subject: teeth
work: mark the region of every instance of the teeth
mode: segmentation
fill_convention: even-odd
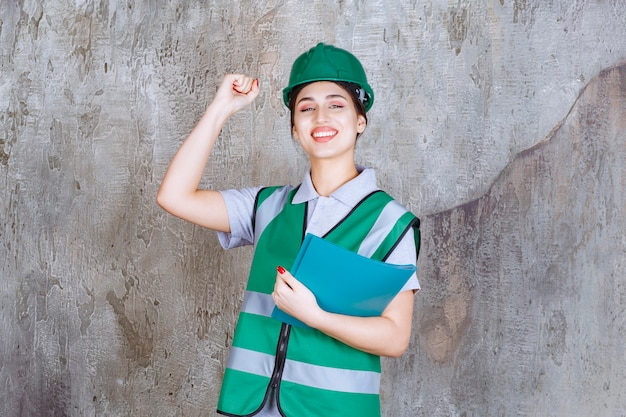
[[[328,137],[332,136],[336,134],[336,132],[326,131],[324,132],[317,132],[313,134],[313,137],[319,138],[320,137]]]

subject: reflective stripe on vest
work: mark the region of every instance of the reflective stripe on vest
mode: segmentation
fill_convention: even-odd
[[[358,254],[367,257],[371,257],[374,253],[380,244],[389,233],[396,223],[406,212],[405,208],[395,201],[390,201],[385,207],[379,216],[374,225],[359,247]]]
[[[285,363],[282,380],[304,385],[315,388],[343,392],[362,394],[378,394],[380,385],[380,373],[367,371],[343,369],[314,365],[289,359]],[[275,360],[275,356],[247,349],[232,347],[227,367],[233,369],[267,377],[271,377]]]
[[[265,200],[261,204],[257,209],[255,220],[255,228],[254,232],[255,240],[254,244],[256,245],[267,225],[280,213],[281,209],[285,206],[289,193],[293,189],[290,187],[282,187],[274,192]]]
[[[258,292],[250,291],[245,291],[244,299],[241,311],[247,313],[254,314],[267,317],[271,317],[271,314],[275,306],[275,304],[272,298],[271,294],[267,294]]]

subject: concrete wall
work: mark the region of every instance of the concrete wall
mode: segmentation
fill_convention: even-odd
[[[218,188],[299,181],[307,162],[289,137],[288,118],[280,97],[293,58],[320,40],[350,49],[362,59],[377,95],[367,131],[358,144],[358,162],[378,168],[380,184],[423,218],[423,246],[419,266],[423,291],[416,297],[415,332],[409,351],[400,360],[384,360],[383,407],[385,416],[623,416],[626,412],[623,382],[626,378],[625,184],[626,170],[626,4],[623,0],[587,1],[319,1],[74,1],[2,0],[0,8],[0,416],[212,416],[251,254],[248,249],[223,252],[213,233],[175,219],[156,207],[154,196],[170,158],[204,110],[224,72],[240,71],[259,76],[263,93],[250,108],[235,116],[224,130],[203,184]]]

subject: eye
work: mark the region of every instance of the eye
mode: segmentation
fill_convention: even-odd
[[[310,105],[304,105],[298,110],[301,112],[306,112],[314,110],[314,106]]]
[[[333,99],[328,101],[328,108],[331,109],[340,109],[344,108],[347,104],[347,103],[343,98],[335,97]]]

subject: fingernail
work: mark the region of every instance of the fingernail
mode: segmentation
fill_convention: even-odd
[[[278,273],[280,274],[284,274],[286,271],[282,266],[278,266],[277,269]]]

